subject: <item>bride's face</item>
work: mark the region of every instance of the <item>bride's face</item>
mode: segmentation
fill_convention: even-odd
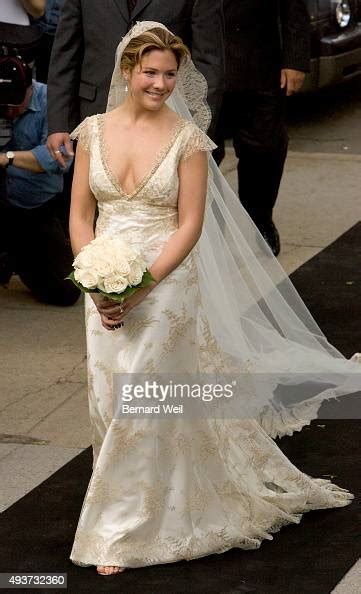
[[[177,68],[177,61],[172,51],[168,50],[152,50],[143,57],[141,64],[135,67],[128,78],[128,83],[129,93],[132,99],[146,109],[155,111],[161,108],[174,89],[176,84]]]

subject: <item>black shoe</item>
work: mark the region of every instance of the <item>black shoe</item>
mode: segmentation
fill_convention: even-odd
[[[259,228],[260,232],[267,243],[273,252],[274,256],[278,256],[280,252],[280,237],[277,229],[272,220],[270,223]]]

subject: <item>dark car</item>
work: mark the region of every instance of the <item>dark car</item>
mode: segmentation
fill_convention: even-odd
[[[311,58],[311,73],[307,76],[303,91],[309,91],[335,84],[351,79],[361,74],[361,0],[306,0],[311,18],[312,28]]]

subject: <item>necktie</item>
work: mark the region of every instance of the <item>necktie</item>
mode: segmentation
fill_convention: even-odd
[[[131,15],[137,3],[137,0],[127,0],[128,4],[129,13],[131,17]]]

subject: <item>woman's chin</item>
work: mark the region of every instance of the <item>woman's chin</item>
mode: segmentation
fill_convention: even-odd
[[[158,111],[163,107],[165,102],[164,100],[160,102],[155,102],[151,100],[148,100],[143,103],[144,108],[150,111]]]

